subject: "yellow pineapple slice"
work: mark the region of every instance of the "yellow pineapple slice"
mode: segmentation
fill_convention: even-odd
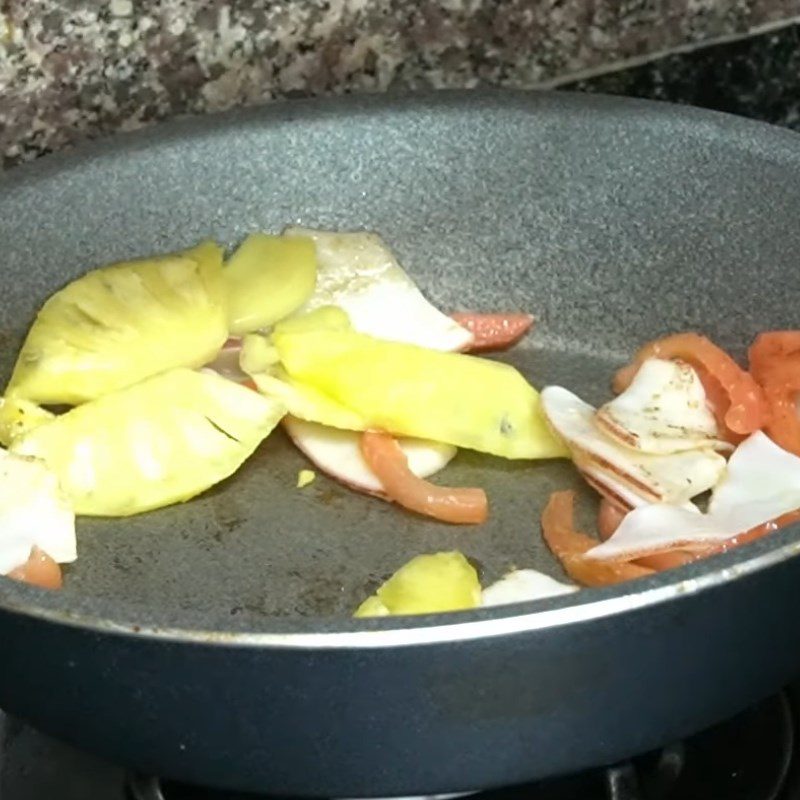
[[[23,345],[6,392],[7,396],[42,404],[79,404],[135,383],[147,377],[177,366],[198,367],[213,359],[227,337],[225,297],[221,276],[222,252],[214,242],[206,242],[188,251],[165,256],[121,263],[90,271],[47,299],[32,326]]]
[[[126,516],[190,499],[233,473],[279,422],[286,410],[283,404],[214,374],[177,368],[77,407],[13,441],[11,452],[41,458],[59,478],[60,485],[79,515]]]

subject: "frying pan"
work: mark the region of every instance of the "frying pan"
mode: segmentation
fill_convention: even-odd
[[[301,492],[293,484],[303,459],[277,431],[235,477],[187,504],[124,520],[80,519],[79,557],[59,594],[0,579],[0,706],[58,737],[144,772],[215,787],[299,795],[375,796],[482,789],[603,764],[657,746],[721,719],[778,687],[800,664],[800,539],[796,526],[722,556],[633,583],[537,602],[451,615],[354,621],[348,615],[378,582],[415,554],[457,548],[480,565],[484,584],[513,566],[534,566],[562,578],[559,568],[540,541],[537,518],[549,492],[580,484],[569,464],[511,462],[463,452],[441,476],[442,482],[486,487],[492,514],[487,525],[465,530],[423,520],[321,478]],[[94,265],[192,244],[207,235],[233,245],[252,229],[279,229],[287,223],[380,231],[430,298],[443,309],[528,310],[538,316],[535,334],[507,355],[537,385],[560,382],[594,403],[606,395],[611,370],[645,340],[667,332],[698,328],[738,354],[760,329],[797,326],[796,264],[800,241],[800,140],[793,134],[735,118],[672,106],[598,97],[492,92],[294,102],[243,113],[177,122],[11,171],[0,185],[2,367],[6,374],[36,307],[57,287]]]

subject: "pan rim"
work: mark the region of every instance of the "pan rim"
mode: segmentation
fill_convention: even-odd
[[[64,597],[0,578],[0,610],[47,622],[86,629],[100,633],[169,640],[176,643],[302,649],[338,649],[433,645],[556,628],[630,612],[724,585],[767,568],[800,554],[800,524],[765,539],[714,558],[634,582],[601,589],[587,589],[562,597],[444,615],[357,620],[340,617],[264,617],[264,627],[237,627],[234,623],[209,631],[193,613],[172,611],[170,621],[162,624],[154,610],[148,607],[137,621],[139,608],[105,599]],[[800,137],[791,131],[722,113],[664,103],[600,95],[502,90],[450,90],[434,92],[384,95],[358,95],[320,99],[284,101],[260,107],[170,121],[147,129],[121,134],[16,168],[0,178],[0,190],[7,191],[80,167],[85,161],[106,158],[188,138],[217,136],[232,128],[293,124],[345,113],[374,117],[387,113],[463,111],[465,105],[543,114],[603,114],[629,125],[648,126],[668,115],[672,124],[682,124],[693,136],[722,137],[727,143],[755,155],[800,168]]]
[[[101,613],[64,608],[57,594],[0,576],[0,610],[43,622],[77,628],[102,634],[166,641],[176,644],[302,650],[384,649],[413,646],[429,646],[543,632],[630,613],[709,591],[746,578],[800,555],[800,523],[776,533],[773,546],[765,547],[763,539],[709,559],[633,581],[597,589],[583,588],[578,592],[547,599],[444,614],[357,619],[344,617],[266,617],[273,625],[273,630],[227,630],[126,620],[124,615],[114,614],[121,606],[93,598],[92,606],[99,606]],[[756,552],[752,557],[741,556],[747,551]],[[706,566],[716,561],[715,570]]]

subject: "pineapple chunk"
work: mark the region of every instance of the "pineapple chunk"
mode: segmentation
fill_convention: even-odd
[[[239,361],[240,369],[251,377],[255,377],[257,373],[274,374],[279,363],[278,355],[270,336],[260,333],[246,334],[242,339]],[[349,330],[351,326],[347,314],[338,307],[325,306],[308,313],[286,319],[275,325],[274,331],[280,333],[291,333],[328,330]]]
[[[309,312],[300,314],[286,319],[275,325],[274,332],[278,334],[289,333],[300,333],[325,330],[340,331],[352,330],[350,318],[344,310],[337,306],[325,305],[317,308]]]
[[[549,458],[566,455],[565,449],[550,431],[540,408],[539,395],[517,370],[506,364],[462,354],[439,352],[407,344],[379,340],[367,335],[344,331],[312,331],[300,333],[275,332],[273,339],[283,366],[291,379],[314,389],[362,418],[369,426],[396,434],[437,441],[513,459]],[[344,428],[319,414],[312,421]],[[292,415],[311,419],[291,409]]]
[[[363,431],[370,427],[367,419],[336,401],[311,385],[294,380],[279,367],[272,374],[264,372],[254,373],[251,376],[259,392],[284,404],[291,415],[305,421],[315,422],[342,430]]]
[[[317,263],[314,242],[305,236],[290,237],[255,233],[248,236],[228,261],[223,273],[228,295],[228,322],[231,333],[241,335],[269,326],[296,310],[311,296],[315,288]]]
[[[187,500],[232,474],[278,423],[286,411],[282,404],[214,374],[178,368],[80,406],[16,439],[10,451],[42,459],[57,475],[77,514],[108,516],[126,516]]]
[[[435,613],[475,608],[481,604],[481,589],[476,570],[460,552],[454,551],[417,556],[400,568],[370,597],[361,604],[355,613],[356,617]]]
[[[316,473],[313,470],[303,469],[298,472],[296,487],[299,489],[305,488],[315,481],[316,477]]]
[[[362,602],[353,616],[362,618],[367,617],[375,617],[388,616],[392,613],[389,610],[378,597],[377,595],[372,595]]]
[[[366,420],[313,387],[294,380],[280,366],[277,350],[268,338],[259,334],[244,336],[240,362],[241,369],[251,377],[260,392],[283,402],[291,415],[306,421],[319,422],[335,428],[349,430],[365,430],[368,426]],[[337,307],[325,306],[308,313],[287,319],[277,324],[274,329],[275,334],[350,330],[350,322],[346,313]]]
[[[49,298],[41,309],[26,338],[7,389],[7,396],[42,404],[79,404],[135,383],[147,377],[177,366],[197,367],[212,360],[228,336],[221,271],[221,250],[214,242],[206,242],[193,249],[171,255],[111,265],[85,274]]]
[[[239,369],[250,377],[256,373],[270,373],[279,363],[277,351],[271,343],[270,339],[262,334],[254,333],[245,335],[241,342],[241,349],[239,355]]]
[[[0,444],[7,448],[15,438],[41,425],[54,419],[55,415],[49,411],[23,399],[7,398],[0,398]]]

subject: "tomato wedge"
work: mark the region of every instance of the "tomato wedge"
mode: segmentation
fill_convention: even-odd
[[[683,550],[675,550],[667,552],[654,554],[641,557],[632,562],[643,567],[647,567],[658,572],[682,566],[704,557],[705,553],[699,553]]]
[[[577,582],[590,587],[596,587],[618,583],[653,574],[654,570],[625,562],[604,562],[584,557],[586,552],[598,544],[596,539],[574,529],[574,491],[560,491],[552,494],[543,512],[541,521],[544,540],[550,549],[562,565],[567,574]]]
[[[58,563],[38,547],[34,546],[31,551],[28,561],[8,573],[7,577],[47,589],[60,589],[62,585],[62,576],[61,569]]]
[[[455,313],[450,316],[460,325],[472,333],[474,338],[472,343],[466,348],[466,352],[476,352],[505,349],[516,343],[532,326],[534,319],[531,315],[519,313],[500,313],[488,314],[466,313]]]
[[[800,331],[794,330],[790,331],[766,331],[759,334],[754,341],[748,352],[751,368],[755,365],[761,367],[765,366],[772,362],[800,353]]]
[[[617,372],[613,381],[614,390],[619,393],[628,387],[642,363],[649,358],[677,359],[687,362],[697,370],[706,390],[707,396],[720,426],[722,435],[729,441],[736,443],[749,434],[762,428],[767,420],[768,410],[764,392],[750,373],[740,368],[727,353],[700,334],[689,332],[674,335],[648,343],[637,352],[632,363]]]
[[[763,388],[769,408],[769,417],[765,429],[770,438],[789,452],[800,455],[800,422],[796,402],[800,389],[800,331],[770,331],[758,335],[749,351],[750,368],[753,375]]]
[[[396,440],[388,433],[367,430],[361,435],[360,448],[366,462],[381,483],[389,499],[410,510],[443,521],[458,524],[474,524],[484,522],[488,515],[488,502],[485,492],[478,488],[451,488],[437,486],[417,476],[409,469],[407,459]]]
[[[598,511],[597,526],[599,536],[602,541],[605,541],[612,536],[628,512],[623,510],[605,497],[601,499]]]

